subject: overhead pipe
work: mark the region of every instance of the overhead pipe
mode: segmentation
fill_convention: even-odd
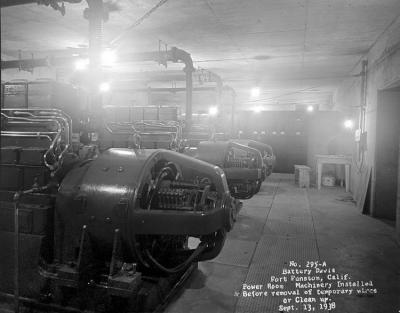
[[[81,0],[2,0],[1,3],[1,8],[20,5],[24,5],[28,4],[37,3],[38,5],[42,5],[49,6],[55,10],[60,12],[62,16],[64,16],[66,12],[64,2],[77,3],[81,2]],[[61,5],[59,4],[61,1]]]
[[[192,74],[195,70],[193,65],[193,61],[190,54],[183,50],[176,47],[172,47],[171,49],[166,51],[148,52],[136,53],[124,54],[119,57],[122,62],[152,61],[157,61],[161,64],[166,65],[168,61],[176,63],[181,63],[185,64],[183,71],[185,72],[186,92],[186,109],[185,118],[187,131],[191,128],[192,114],[192,109],[193,87],[193,81]]]
[[[153,61],[159,62],[161,64],[166,64],[168,61],[176,63],[183,63],[185,66],[183,70],[185,72],[186,90],[186,113],[185,118],[188,128],[190,128],[192,117],[193,79],[192,74],[195,70],[191,56],[188,52],[173,46],[170,50],[165,51],[149,52],[122,54],[119,59],[122,62]],[[95,55],[93,47],[98,45],[102,37],[96,35],[101,34],[102,26],[102,22],[100,17],[96,5],[98,1],[94,0],[88,1],[89,5],[95,13],[89,10],[85,12],[89,21],[91,37],[90,52],[91,61],[94,60],[91,66],[93,70],[98,64],[98,55]],[[5,61],[1,61],[1,69],[11,68],[30,69],[41,66],[58,65],[62,62],[72,62],[73,58],[53,58],[50,63],[48,58],[43,59],[21,60]]]
[[[193,66],[193,61],[189,53],[183,50],[179,49],[173,46],[170,50],[172,54],[171,56],[173,62],[178,62],[179,60],[183,62],[185,66],[183,70],[186,75],[186,102],[185,119],[186,125],[185,127],[187,132],[190,132],[191,127],[192,123],[192,111],[193,89],[193,79],[192,74],[195,70]]]
[[[70,64],[73,65],[74,60],[78,59],[78,57],[52,57],[54,58],[26,59],[13,60],[5,61],[1,60],[1,70],[9,69],[13,69],[17,68],[21,70],[30,70],[37,67],[63,66]]]
[[[145,92],[150,93],[154,92],[157,93],[168,92],[172,93],[181,92],[185,92],[187,88],[181,87],[172,87],[170,88],[166,87],[166,88],[162,87],[158,87],[154,88],[152,87],[150,88],[113,88],[113,91],[120,92]],[[193,87],[192,90],[195,91],[214,91],[216,87],[206,86],[202,86],[200,87]]]
[[[153,61],[158,62],[165,65],[168,61],[176,63],[181,63],[185,64],[184,73],[188,72],[193,73],[195,70],[193,66],[193,62],[190,54],[183,50],[173,47],[170,50],[166,51],[147,52],[123,54],[118,58],[120,62],[130,62]],[[64,66],[70,64],[72,65],[75,60],[85,57],[85,55],[78,57],[58,57],[34,59],[26,59],[1,61],[1,69],[22,68],[48,67],[49,66]],[[98,26],[99,23],[93,23],[93,34],[99,32],[101,26]],[[179,81],[184,79],[179,75],[176,75],[171,79]],[[91,35],[97,46],[96,40],[98,36]],[[89,13],[86,13],[88,18],[93,16]],[[215,73],[212,77],[218,77]]]
[[[180,82],[186,80],[185,75],[179,71],[173,70],[166,72],[153,71],[141,72],[137,72],[126,74],[123,77],[125,78],[124,81],[142,81],[147,79],[153,81],[161,81],[159,82],[172,81]],[[196,71],[193,75],[193,81],[195,84],[197,80],[200,84],[205,83],[217,83],[217,85],[222,85],[222,80],[220,76],[206,69],[207,74],[202,74],[202,69]],[[111,70],[109,74],[114,74]],[[119,77],[122,75],[118,73]]]
[[[2,0],[0,3],[0,5],[2,8],[5,7],[21,5],[36,3],[38,2],[35,0]]]
[[[45,4],[45,2],[40,0],[1,0],[0,5],[1,8],[6,7],[22,5],[36,3],[39,5],[41,4]],[[51,2],[55,3],[60,2],[79,3],[83,0],[51,0],[53,1],[49,1],[49,3]]]
[[[127,53],[121,54],[118,58],[120,62],[134,62],[155,61],[160,64],[167,65],[167,62],[184,63],[187,70],[195,71],[193,64],[193,61],[190,54],[183,50],[173,46],[170,50],[163,51],[163,50],[147,52]]]

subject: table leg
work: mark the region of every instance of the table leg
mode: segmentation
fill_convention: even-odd
[[[349,164],[345,164],[345,181],[346,187],[345,185],[346,191],[347,192],[349,192],[350,182],[350,166]]]
[[[321,189],[321,184],[322,168],[322,163],[317,163],[317,188],[320,189]]]

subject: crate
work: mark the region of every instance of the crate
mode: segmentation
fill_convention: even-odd
[[[295,183],[299,185],[300,188],[309,188],[310,186],[310,172],[311,168],[307,166],[303,165],[294,165],[295,171]]]

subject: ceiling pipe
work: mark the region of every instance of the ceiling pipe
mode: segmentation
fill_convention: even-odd
[[[39,5],[42,4],[48,5],[47,2],[50,4],[51,2],[55,3],[59,2],[78,3],[79,3],[83,0],[58,0],[46,1],[48,2],[41,0],[1,0],[0,5],[0,7],[6,7],[22,5],[35,3]]]
[[[155,61],[162,65],[167,66],[167,62],[181,63],[185,64],[185,69],[188,71],[194,72],[195,70],[193,65],[193,61],[189,53],[181,49],[174,47],[173,46],[170,50],[164,51],[163,50],[148,52],[128,53],[120,54],[118,58],[120,62],[134,62]]]
[[[24,5],[28,4],[37,3],[38,5],[42,5],[49,6],[55,10],[60,12],[62,16],[64,16],[66,12],[64,2],[77,3],[81,2],[81,0],[2,0],[1,3],[1,8],[20,5]],[[61,1],[61,6],[60,4]]]
[[[122,54],[119,58],[120,62],[130,62],[151,61],[155,61],[165,65],[169,62],[179,63],[183,63],[185,66],[183,70],[185,72],[186,90],[186,111],[185,118],[187,127],[189,130],[191,126],[192,116],[193,81],[192,74],[195,70],[191,56],[188,52],[172,46],[171,50],[163,51],[136,53]],[[69,61],[68,58],[52,58],[51,60],[47,58],[41,59],[31,59],[7,61],[1,61],[1,69],[17,68],[22,69],[31,69],[35,67],[57,65],[61,65],[62,62],[72,62],[73,58],[71,57]],[[95,0],[92,0],[87,2],[93,5]],[[88,15],[90,22],[92,15]],[[94,42],[98,42],[95,39]],[[95,55],[94,59],[97,59]],[[92,59],[93,55],[91,55]]]
[[[112,69],[107,73],[118,75],[119,78],[124,76],[124,80],[129,81],[142,81],[147,79],[153,81],[159,81],[163,82],[168,81],[174,81],[178,82],[186,80],[185,74],[177,70],[173,70],[166,72],[153,71],[137,72],[120,74],[117,69],[114,73]],[[197,69],[193,74],[193,83],[198,82],[198,84],[209,83],[217,83],[217,85],[222,85],[222,80],[220,76],[208,70],[201,69]],[[225,86],[222,87],[225,88]]]
[[[185,72],[186,92],[186,110],[185,114],[186,130],[189,131],[191,127],[192,121],[192,109],[193,87],[193,79],[192,74],[195,70],[191,56],[189,53],[183,50],[173,46],[170,50],[164,51],[160,50],[156,52],[131,53],[127,54],[122,54],[119,59],[123,62],[151,61],[156,61],[160,64],[167,66],[168,61],[176,63],[181,63],[185,64],[183,71]]]
[[[37,3],[37,1],[35,0],[2,0],[0,4],[0,5],[2,8],[5,7],[21,5],[29,4],[33,3]]]
[[[175,47],[174,47],[167,51],[161,51],[137,53],[121,54],[118,58],[117,63],[153,61],[166,65],[168,61],[176,63],[182,63],[186,65],[184,71],[194,72],[193,62],[189,53]],[[73,64],[74,60],[87,57],[87,55],[81,55],[78,57],[57,57],[34,59],[28,59],[1,61],[1,69],[7,69],[24,67],[25,68],[56,66],[63,66]],[[179,80],[180,76],[177,75],[172,79]]]
[[[147,92],[158,93],[167,92],[171,93],[184,92],[186,91],[186,88],[180,87],[171,88],[157,87],[151,87],[147,88],[113,88],[113,91],[120,92]],[[207,86],[202,86],[200,87],[193,87],[193,91],[211,91],[215,90],[215,87]]]
[[[59,57],[55,58],[47,58],[33,59],[35,58],[29,59],[21,59],[17,60],[1,61],[1,70],[10,69],[14,69],[27,70],[29,71],[37,67],[63,66],[68,65],[73,65],[74,60],[79,59],[76,57]]]

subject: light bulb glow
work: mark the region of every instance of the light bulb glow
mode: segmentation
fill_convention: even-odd
[[[106,82],[102,82],[99,86],[99,91],[105,93],[103,92],[107,92],[110,91],[110,87],[111,89],[110,83]]]
[[[262,107],[258,106],[254,107],[252,110],[254,111],[252,112],[258,113],[262,111]]]
[[[77,59],[74,64],[75,70],[79,71],[83,71],[87,69],[89,64],[89,59]]]
[[[310,104],[307,108],[308,113],[309,112],[313,112],[314,111],[314,107],[311,105]]]
[[[348,119],[348,121],[347,119],[344,123],[344,127],[347,129],[353,129],[354,125],[354,124],[353,120]]]
[[[209,110],[209,115],[214,116],[218,114],[218,108],[216,107],[210,107]]]
[[[101,56],[101,64],[104,66],[111,66],[115,63],[117,58],[116,55],[115,51],[113,51],[108,49],[104,51],[103,52]]]

